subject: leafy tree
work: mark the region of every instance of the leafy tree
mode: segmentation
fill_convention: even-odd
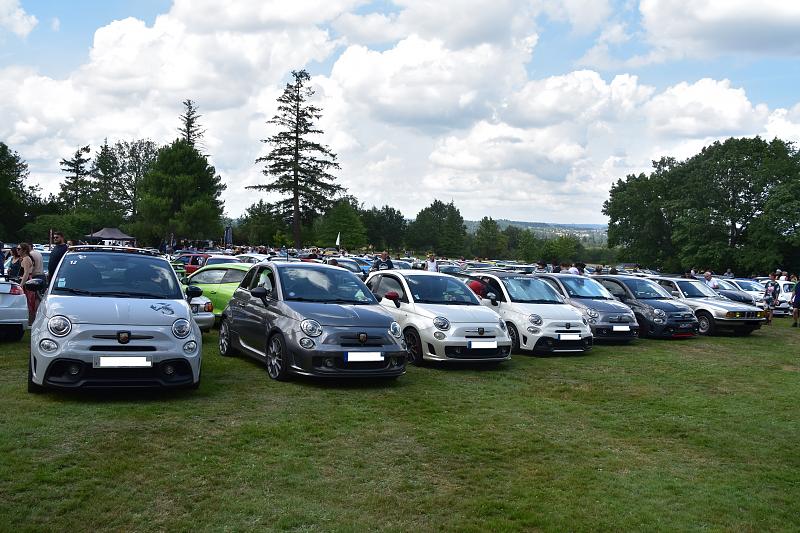
[[[539,238],[530,230],[523,230],[519,237],[517,257],[528,263],[532,263],[543,259],[543,240]]]
[[[178,129],[179,137],[188,144],[193,147],[199,147],[205,130],[200,127],[199,120],[202,115],[198,114],[196,104],[193,100],[187,99],[182,102],[185,108],[184,114],[180,115],[181,125]]]
[[[118,187],[122,173],[121,165],[116,152],[108,143],[106,139],[93,161],[90,172],[91,178],[91,197],[87,202],[96,213],[102,214],[114,220],[117,224],[122,221],[123,207],[119,200]]]
[[[477,252],[478,256],[484,258],[498,258],[506,249],[507,241],[506,237],[499,229],[497,222],[490,217],[484,217],[480,222],[477,230],[475,236],[474,248]]]
[[[407,227],[407,223],[401,212],[387,205],[379,209],[376,207],[361,212],[361,218],[366,229],[368,242],[376,247],[376,249],[385,249],[396,250],[402,247]]]
[[[246,188],[270,192],[275,192],[288,197],[278,202],[277,206],[282,213],[290,215],[295,247],[301,247],[301,224],[312,222],[329,204],[331,199],[345,189],[334,183],[336,178],[329,171],[340,168],[336,160],[336,155],[327,147],[313,141],[313,137],[323,133],[314,124],[321,116],[321,109],[309,103],[309,99],[314,95],[313,89],[307,86],[311,76],[304,70],[292,72],[294,81],[287,84],[283,93],[278,99],[278,113],[267,123],[276,125],[281,129],[278,133],[261,141],[273,147],[266,156],[257,159],[255,163],[265,163],[262,173],[270,179],[269,183]]]
[[[87,207],[88,201],[92,194],[91,184],[89,180],[90,173],[87,166],[90,161],[88,155],[91,151],[89,144],[78,149],[71,159],[63,158],[60,162],[61,169],[66,174],[66,178],[61,184],[61,188],[59,197],[66,209],[71,210]]]
[[[31,208],[38,199],[38,189],[30,188],[25,183],[29,175],[27,163],[23,160],[19,154],[13,151],[4,143],[0,141],[0,235],[15,238],[19,230],[30,217]]]
[[[553,239],[545,240],[542,247],[542,254],[550,261],[556,260],[561,262],[565,261],[570,262],[574,262],[582,259],[585,251],[581,243],[579,238],[573,235],[564,235]]]
[[[323,217],[319,218],[315,226],[316,240],[318,245],[327,247],[334,246],[338,235],[340,235],[340,246],[345,249],[352,250],[364,247],[367,242],[367,235],[358,210],[348,201],[344,199],[336,202]]]
[[[520,240],[523,234],[524,230],[518,226],[508,225],[502,232],[506,240],[507,251],[506,253],[511,257],[518,257],[518,249],[520,245]]]
[[[113,150],[120,167],[120,171],[115,188],[115,193],[124,213],[127,217],[135,219],[137,215],[137,207],[140,185],[145,175],[150,169],[155,161],[158,153],[158,147],[156,143],[150,140],[135,140],[133,141],[120,141],[115,144]]]
[[[273,207],[262,200],[260,200],[248,208],[236,227],[235,232],[238,242],[252,244],[265,245],[274,244],[274,238],[277,233],[285,231],[285,226],[281,220],[273,213]]]
[[[407,238],[408,244],[418,250],[431,250],[440,255],[447,256],[457,256],[464,252],[466,229],[463,218],[453,202],[446,204],[436,199],[431,205],[421,210],[414,221],[408,226]]]
[[[223,212],[223,203],[220,196],[225,187],[215,169],[199,151],[187,142],[180,139],[160,149],[156,160],[141,182],[137,221],[131,229],[140,241],[157,244],[174,233],[175,239],[207,239],[218,238],[222,233],[221,219]]]

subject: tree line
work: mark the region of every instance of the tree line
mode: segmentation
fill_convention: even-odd
[[[800,271],[800,156],[794,144],[776,138],[771,141],[756,138],[730,138],[703,148],[701,152],[683,161],[668,156],[653,162],[653,171],[629,176],[613,184],[602,212],[609,217],[608,245],[619,247],[620,258],[659,267],[670,272],[681,272],[691,268],[721,271],[730,268],[742,275],[778,269]]]

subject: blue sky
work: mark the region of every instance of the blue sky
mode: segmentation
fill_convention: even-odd
[[[181,99],[194,97],[206,119],[208,151],[228,187],[225,200],[228,214],[236,216],[255,198],[244,186],[262,179],[253,162],[266,148],[258,141],[269,133],[265,122],[274,112],[274,102],[291,69],[309,69],[324,115],[325,140],[341,156],[343,185],[369,205],[392,204],[410,217],[435,198],[453,199],[468,218],[492,217],[563,222],[605,222],[600,210],[610,183],[628,173],[646,170],[650,160],[666,155],[688,157],[710,142],[730,136],[757,135],[800,141],[800,100],[795,89],[800,81],[800,3],[771,0],[755,3],[744,0],[529,0],[406,0],[370,2],[355,0],[280,0],[219,2],[212,0],[68,2],[1,0],[0,11],[0,138],[29,161],[32,179],[49,191],[57,190],[60,179],[57,161],[81,145],[147,136],[161,143],[172,139]],[[400,181],[409,183],[403,195],[392,189]]]

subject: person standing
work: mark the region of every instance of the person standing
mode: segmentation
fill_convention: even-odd
[[[48,280],[52,280],[55,272],[61,260],[68,249],[63,233],[59,231],[53,233],[53,238],[55,245],[51,251],[48,267]]]
[[[719,284],[716,279],[713,278],[711,272],[707,270],[704,274],[704,283],[709,287],[715,290],[719,289]]]
[[[0,243],[0,277],[4,277],[5,272],[4,271],[4,266],[6,258],[3,251],[5,246],[5,245],[1,240]]]
[[[394,268],[391,260],[387,251],[383,251],[380,256],[380,257],[375,260],[369,271],[375,271],[390,270]]]
[[[18,247],[14,246],[11,249],[11,261],[8,268],[7,277],[10,280],[20,278],[22,270],[21,266],[21,262],[22,258],[19,253]]]
[[[21,265],[23,272],[21,283],[23,287],[26,282],[31,279],[40,279],[45,280],[45,276],[43,268],[43,259],[41,253],[34,249],[27,243],[22,243],[19,247],[19,251],[22,258]],[[29,317],[29,325],[33,323],[38,308],[39,298],[37,291],[31,291],[25,290],[28,307]]]
[[[766,305],[765,310],[767,319],[766,324],[769,325],[772,323],[773,310],[778,304],[780,292],[780,286],[776,280],[776,274],[771,272],[769,276],[770,280],[765,285],[764,301]]]
[[[427,258],[426,265],[426,270],[432,272],[439,272],[439,267],[437,262],[433,253],[429,253]]]
[[[793,322],[791,327],[798,327],[798,318],[800,318],[800,283],[796,283],[793,292],[793,299],[792,303],[793,311]]]

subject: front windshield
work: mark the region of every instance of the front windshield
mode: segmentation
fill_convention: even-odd
[[[718,295],[715,291],[700,281],[678,281],[678,285],[686,298],[696,298],[717,297]]]
[[[729,290],[739,290],[734,284],[725,280],[719,279],[721,280],[717,280],[720,289]]]
[[[475,295],[465,284],[453,277],[446,275],[410,275],[406,277],[412,297],[416,303],[455,305],[481,305]]]
[[[741,289],[746,291],[757,292],[764,292],[764,286],[757,283],[753,281],[745,280],[737,280],[736,282]]]
[[[370,304],[377,303],[374,297],[361,280],[352,273],[344,269],[333,268],[284,267],[279,270],[285,301],[303,301],[327,303],[360,304]]]
[[[566,276],[558,278],[564,286],[570,298],[580,298],[604,300],[610,300],[614,298],[609,291],[598,282],[589,278],[579,277],[569,277]]]
[[[232,257],[226,257],[222,258],[209,258],[206,263],[206,265],[222,264],[231,263],[240,263],[241,261],[240,259]]]
[[[526,276],[521,276],[517,277],[505,277],[501,278],[512,301],[520,303],[541,303],[545,304],[556,303],[562,303],[562,301],[552,287],[546,282],[540,279]]]
[[[672,297],[666,290],[654,282],[647,279],[635,278],[623,280],[625,284],[633,294],[635,298],[644,300],[651,299],[671,299]]]
[[[61,262],[52,286],[53,293],[87,296],[129,297],[142,298],[167,299],[182,299],[181,289],[173,269],[166,261],[150,256],[136,255],[128,253],[102,253],[98,252],[78,253],[67,254]]]

